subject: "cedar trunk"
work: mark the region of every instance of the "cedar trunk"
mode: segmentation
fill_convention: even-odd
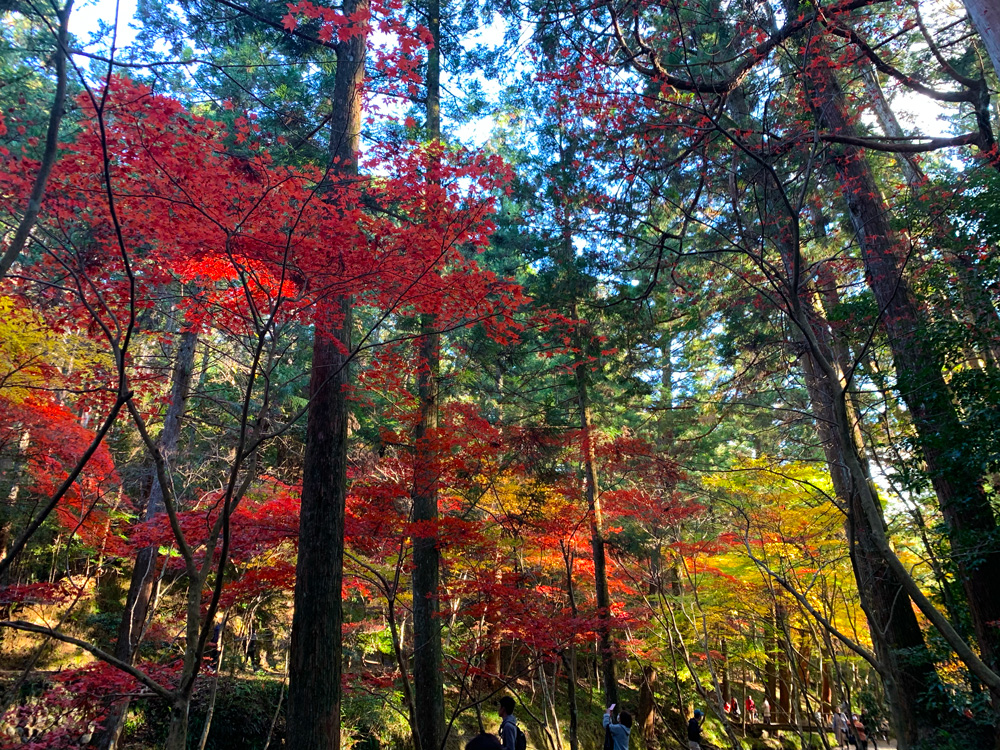
[[[440,560],[437,529],[438,509],[438,472],[435,444],[438,423],[440,359],[440,334],[436,331],[437,321],[433,314],[421,315],[421,336],[418,347],[419,355],[418,393],[420,417],[415,432],[412,501],[412,519],[427,524],[412,539],[414,569],[412,577],[413,597],[413,673],[415,704],[415,724],[413,731],[415,750],[440,750],[444,743],[445,721],[442,669],[442,638],[439,606]],[[435,144],[441,140],[440,106],[440,0],[426,0],[428,27],[434,44],[429,50],[426,78],[426,110],[428,138]]]
[[[794,289],[797,296],[792,313],[798,331],[797,342],[805,350],[802,364],[807,390],[816,420],[817,431],[838,501],[846,513],[845,528],[861,603],[873,634],[875,648],[883,669],[882,676],[894,728],[902,749],[930,736],[937,718],[933,712],[919,709],[926,697],[939,686],[933,664],[909,598],[875,546],[858,492],[865,487],[874,489],[855,416],[845,390],[848,354],[846,348],[834,335],[822,311],[821,296],[829,305],[836,305],[836,284],[820,273],[820,295],[810,287]],[[776,237],[786,274],[793,280],[799,249],[788,233],[778,231]],[[777,188],[769,178],[765,183],[768,205],[779,208],[771,195]],[[862,471],[856,475],[850,473],[847,466],[858,466]],[[850,423],[836,424],[850,413]],[[854,461],[847,460],[849,450]],[[850,436],[846,442],[840,435]]]
[[[779,248],[791,306],[790,312],[797,345],[803,349],[802,367],[818,433],[839,506],[845,510],[845,528],[861,601],[875,639],[875,647],[883,669],[882,675],[893,723],[901,747],[907,747],[928,736],[935,724],[934,712],[917,710],[923,700],[938,684],[932,661],[908,596],[875,547],[858,492],[862,488],[873,487],[854,415],[850,424],[837,425],[837,420],[851,411],[845,388],[849,354],[844,344],[835,337],[822,311],[823,301],[835,307],[836,284],[823,269],[819,272],[818,289],[800,286],[798,269],[803,266],[796,232],[788,229],[799,224],[798,215],[787,215],[787,204],[778,199],[781,188],[767,171],[760,168],[754,180],[763,192],[768,216],[779,217],[773,225],[765,227]],[[749,118],[742,96],[735,97],[732,105],[742,121]],[[860,466],[861,472],[853,476],[847,466]],[[773,685],[773,665],[768,679]],[[847,450],[856,461],[847,461]],[[849,436],[846,442],[840,436]]]
[[[846,460],[845,451],[853,451],[858,466],[868,468],[859,444],[844,445],[837,435],[847,433],[860,440],[860,436],[848,428],[837,430],[833,426],[839,412],[833,399],[845,397],[839,385],[826,382],[822,370],[814,360],[818,356],[834,360],[833,347],[824,347],[824,351],[807,354],[803,361],[807,389],[817,418],[817,427],[838,501],[847,511],[845,525],[851,559],[862,607],[868,620],[876,652],[883,668],[882,679],[890,709],[892,723],[901,748],[911,747],[932,736],[939,717],[924,707],[926,697],[932,695],[939,686],[933,663],[911,603],[901,584],[877,551],[857,490],[863,484],[872,486],[870,476],[850,476],[847,467],[855,464]],[[815,312],[810,323],[819,343],[825,344],[833,339],[826,322]]]
[[[831,155],[863,256],[867,280],[880,308],[897,375],[899,392],[911,415],[923,458],[946,523],[955,559],[984,663],[995,671],[1000,667],[1000,567],[996,522],[985,488],[981,469],[955,448],[965,441],[964,431],[942,374],[943,358],[923,332],[916,303],[903,272],[908,250],[890,223],[889,210],[882,197],[869,164],[861,150],[852,146],[837,146]],[[857,135],[847,113],[845,95],[832,69],[821,65],[808,66],[805,79],[814,115],[822,128],[841,135]],[[992,692],[994,711],[1000,713],[1000,692]]]
[[[982,39],[983,43],[994,69],[995,74],[1000,78],[1000,5],[993,0],[964,0],[964,5],[974,26]]]
[[[588,379],[585,362],[581,359],[577,363],[575,369],[581,420],[582,448],[585,477],[585,490],[591,522],[591,541],[594,567],[598,621],[599,647],[606,706],[619,703],[614,646],[611,627],[610,598],[607,575],[603,517],[598,482],[592,427],[592,420],[588,386]],[[577,319],[575,305],[573,318]]]
[[[414,568],[412,576],[413,596],[413,671],[416,719],[414,737],[417,750],[441,750],[445,722],[442,673],[442,640],[438,593],[440,572],[440,557],[436,527],[438,517],[437,466],[433,445],[438,419],[438,384],[440,336],[433,332],[434,316],[424,316],[425,334],[421,337],[419,348],[420,356],[419,388],[420,417],[415,436],[414,484],[412,494],[412,519],[420,524],[412,539]]]
[[[351,302],[346,296],[327,301],[318,311],[315,328],[302,485],[299,542],[289,660],[289,682],[287,716],[287,747],[291,750],[338,750],[340,745],[342,652],[342,596],[348,419],[347,391],[351,345]],[[356,178],[367,31],[361,31],[338,44],[333,96],[330,142],[334,176],[346,182]],[[368,12],[368,0],[347,0],[342,11],[349,16]]]

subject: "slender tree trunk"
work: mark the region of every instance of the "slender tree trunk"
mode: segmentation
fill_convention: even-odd
[[[394,654],[401,676],[404,702],[407,708],[408,716],[412,727],[417,726],[416,711],[416,706],[408,670],[408,663],[403,648],[402,640],[396,618],[396,595],[387,595],[388,601],[387,616]]]
[[[787,625],[787,612],[782,602],[775,601],[775,656],[777,663],[778,702],[777,709],[777,723],[785,723],[792,721],[791,680],[791,674],[789,666],[791,655],[788,651],[786,635]]]
[[[435,445],[438,422],[440,361],[440,336],[435,315],[425,313],[421,318],[421,335],[418,348],[418,393],[420,416],[415,432],[414,453],[414,482],[412,490],[412,517],[422,531],[412,539],[414,568],[412,577],[413,595],[413,673],[416,724],[413,728],[415,750],[440,750],[444,742],[445,720],[442,668],[442,638],[439,606],[440,560],[437,529],[438,511],[438,464]],[[428,136],[432,149],[439,148],[441,140],[440,104],[440,0],[427,0],[427,22],[434,46],[428,51],[426,83],[426,111]]]
[[[57,12],[59,23],[56,38],[57,47],[53,56],[56,72],[56,90],[50,111],[44,150],[24,215],[18,225],[10,244],[0,256],[0,279],[6,277],[12,265],[17,260],[26,244],[40,212],[48,178],[57,158],[60,123],[64,113],[67,84],[67,62],[70,36],[68,26],[74,0],[68,0],[62,9]]]
[[[205,721],[198,746],[198,750],[205,750],[210,732],[216,704],[217,693],[222,663],[222,659],[224,655],[224,643],[225,627],[228,620],[228,611],[223,620],[219,630],[216,656],[215,673],[212,678],[212,686],[210,692],[209,701],[206,713]]]
[[[599,648],[605,701],[606,705],[617,704],[619,700],[613,637],[611,630],[610,598],[607,575],[603,520],[593,438],[592,416],[589,395],[587,366],[582,355],[575,367],[578,400],[580,411],[583,461],[585,476],[585,491],[591,523],[591,541],[594,567],[598,621]],[[573,319],[578,320],[574,304]]]
[[[118,628],[115,657],[129,664],[134,663],[136,652],[144,632],[157,575],[158,545],[153,544],[139,551],[134,564],[124,610]],[[170,403],[165,414],[163,429],[158,440],[158,447],[167,466],[171,464],[178,448],[182,420],[190,393],[198,335],[193,331],[186,331],[181,334],[172,376]],[[92,746],[104,750],[110,750],[116,746],[124,724],[129,702],[127,698],[113,706],[92,739]],[[149,521],[166,512],[163,488],[155,471],[144,513],[144,521]]]
[[[12,450],[12,455],[5,456],[0,466],[0,475],[9,476],[9,488],[7,481],[0,487],[4,494],[0,502],[0,559],[7,558],[18,498],[20,494],[21,468],[23,458],[31,443],[31,435],[30,430],[23,430],[17,442],[17,447]],[[0,572],[0,585],[7,584],[10,573],[9,568]],[[0,633],[0,643],[4,634]]]
[[[562,655],[563,662],[566,669],[567,691],[567,698],[569,717],[570,750],[579,750],[579,721],[577,691],[577,650],[575,644],[571,643]],[[573,555],[571,547],[564,542],[560,542],[565,565],[567,584],[567,600],[574,618],[578,615],[573,576]]]
[[[768,626],[764,637],[765,647],[764,691],[766,700],[770,707],[770,717],[776,721],[777,715],[777,642],[773,620]]]
[[[984,488],[984,477],[975,457],[960,448],[968,441],[942,374],[943,359],[921,328],[918,309],[903,270],[907,252],[890,222],[889,213],[864,154],[854,146],[833,146],[831,155],[863,256],[868,283],[880,308],[893,357],[900,394],[911,415],[926,468],[947,525],[954,558],[965,593],[983,661],[995,673],[1000,665],[1000,563],[995,516]],[[821,127],[841,135],[855,135],[855,130],[848,117],[844,93],[832,70],[822,65],[810,65],[804,77],[815,116]],[[1000,716],[1000,692],[992,691],[994,711]]]
[[[348,420],[349,414],[346,388],[349,382],[352,316],[351,301],[345,296],[328,301],[318,310],[314,336],[306,442],[303,467],[299,540],[289,658],[289,680],[287,714],[287,747],[291,750],[339,750],[341,721],[342,629],[343,618],[342,599]],[[338,44],[331,119],[331,156],[335,162],[335,177],[347,182],[356,179],[367,31],[360,31]],[[368,12],[368,0],[347,0],[342,10],[347,17]]]
[[[731,690],[728,659],[728,644],[724,637],[720,644],[720,652],[721,656],[719,669],[721,674],[721,689],[723,701],[728,703],[731,699]]]
[[[830,663],[830,657],[827,653],[823,652],[821,659],[821,692],[820,697],[822,710],[825,716],[833,713],[833,702],[832,679]]]

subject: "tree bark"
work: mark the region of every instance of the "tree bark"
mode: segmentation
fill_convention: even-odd
[[[955,287],[964,307],[975,324],[969,334],[977,341],[981,355],[991,368],[1000,367],[1000,317],[989,293],[984,287],[975,264],[969,254],[951,248],[950,231],[946,218],[940,215],[930,216],[933,241],[939,246],[944,259],[952,271]],[[885,96],[874,69],[868,67],[863,76],[864,87],[883,132],[889,138],[904,138],[905,134]],[[895,159],[912,194],[921,189],[926,177],[917,159],[911,154],[896,154]],[[951,300],[945,299],[942,306],[950,308]]]
[[[954,558],[967,599],[983,662],[996,674],[1000,660],[1000,586],[1000,549],[996,545],[997,527],[980,468],[961,448],[967,439],[942,374],[943,358],[922,331],[918,309],[903,270],[908,252],[889,221],[889,213],[864,154],[854,146],[832,146],[831,156],[863,257],[867,280],[880,308],[897,375],[897,388],[911,415],[926,468],[947,525]],[[822,65],[809,65],[803,78],[814,115],[821,127],[840,135],[855,135],[855,128],[848,118],[845,95],[832,69]],[[1000,692],[992,690],[994,711],[1000,714]]]
[[[642,680],[640,685],[638,710],[636,720],[641,735],[643,739],[646,750],[651,750],[655,745],[655,689],[657,674],[655,668],[651,665],[645,665],[642,670]]]
[[[789,660],[792,656],[787,649],[787,612],[784,605],[781,601],[776,601],[774,622],[775,630],[775,655],[777,663],[777,676],[778,692],[777,719],[778,723],[790,722],[792,717],[791,676]]]
[[[347,457],[349,364],[351,348],[351,302],[345,295],[325,302],[318,312],[314,336],[301,499],[299,542],[289,658],[289,682],[287,712],[287,747],[291,750],[340,750],[342,686],[342,594]],[[358,31],[338,44],[333,96],[330,141],[334,178],[346,181],[356,180],[367,31]],[[368,12],[368,0],[346,0],[343,11],[347,17]]]
[[[440,556],[436,528],[438,518],[437,461],[433,443],[438,421],[438,384],[440,335],[429,330],[420,338],[420,359],[419,386],[420,416],[415,435],[414,483],[412,495],[412,518],[419,526],[412,539],[414,568],[412,577],[413,595],[413,672],[416,715],[414,738],[417,750],[441,750],[445,722],[442,671],[442,646],[439,601]],[[425,325],[431,330],[435,324],[432,315]]]
[[[771,718],[777,720],[777,641],[772,621],[764,634],[765,652],[764,683],[765,700],[770,705]],[[763,704],[760,711],[763,717]]]
[[[875,649],[883,668],[881,676],[890,708],[892,723],[901,748],[912,747],[931,737],[940,717],[923,706],[925,699],[939,687],[934,665],[908,596],[876,547],[856,488],[862,485],[874,487],[870,475],[849,477],[844,451],[854,451],[858,465],[868,467],[858,442],[843,446],[833,425],[838,416],[833,400],[844,397],[838,384],[827,383],[815,361],[817,355],[834,362],[832,347],[828,346],[822,352],[806,354],[802,361],[805,378],[836,497],[846,511],[845,530],[862,608],[866,614]],[[810,323],[819,343],[831,342],[833,333],[815,310]],[[861,440],[856,430],[848,430],[857,441]]]
[[[445,737],[445,719],[442,671],[442,635],[439,603],[440,559],[437,528],[438,512],[438,464],[435,445],[438,422],[440,361],[440,336],[435,315],[425,313],[421,318],[421,334],[418,347],[418,394],[420,417],[415,431],[412,500],[412,517],[420,530],[412,538],[414,568],[412,577],[413,597],[413,673],[416,724],[413,728],[415,750],[441,750]],[[426,78],[426,104],[427,134],[433,148],[438,148],[441,139],[440,102],[440,0],[427,0],[426,6],[428,26],[434,45],[429,49]],[[429,177],[429,182],[435,185],[435,177]]]
[[[731,702],[731,689],[729,671],[728,644],[724,637],[720,643],[720,651],[721,657],[720,659],[719,670],[721,674],[721,689],[723,701],[727,703]]]
[[[134,564],[124,609],[118,628],[115,657],[128,664],[133,664],[147,621],[157,574],[158,545],[153,544],[139,551]],[[198,334],[192,330],[181,333],[172,376],[170,403],[165,414],[163,428],[158,440],[158,448],[169,468],[178,449],[182,420],[188,401],[194,368]],[[125,721],[129,700],[124,699],[113,706],[92,739],[92,746],[104,750],[111,750],[116,746]],[[159,481],[158,472],[154,472],[143,518],[147,522],[166,512],[163,489]]]
[[[579,750],[579,720],[577,690],[577,651],[575,643],[570,643],[562,657],[566,669],[567,691],[567,698],[569,718],[570,750]],[[577,618],[578,614],[573,577],[573,555],[571,547],[562,541],[560,545],[564,560],[567,580],[567,600],[573,616]]]
[[[48,178],[57,158],[60,123],[65,110],[65,101],[67,86],[67,63],[69,43],[69,33],[68,26],[74,0],[67,0],[62,10],[57,11],[59,22],[56,38],[56,49],[53,57],[56,71],[56,89],[50,111],[44,150],[24,215],[19,223],[10,244],[0,257],[0,279],[5,278],[11,267],[17,260],[26,244],[40,212]]]
[[[974,27],[982,39],[996,75],[1000,79],[1000,6],[993,0],[964,0],[964,4]]]
[[[768,170],[760,169],[754,181],[762,188],[767,217],[781,217],[765,229],[779,249],[785,276],[783,281],[790,304],[789,313],[794,330],[795,345],[805,350],[801,362],[807,391],[816,420],[817,431],[839,503],[846,515],[845,526],[862,606],[866,614],[883,669],[882,675],[891,709],[893,724],[902,747],[907,747],[928,736],[936,722],[933,712],[918,710],[924,699],[938,684],[933,664],[907,594],[871,541],[871,531],[858,494],[858,488],[874,488],[863,451],[862,438],[845,389],[849,355],[846,346],[835,337],[822,311],[823,302],[835,306],[836,285],[822,268],[819,273],[818,289],[799,283],[799,270],[803,265],[796,233],[788,228],[799,223],[799,216],[789,214],[786,201],[779,200],[781,188]],[[737,114],[748,117],[742,97],[736,97],[733,105],[743,110]],[[850,465],[862,467],[861,473],[853,477],[847,473]],[[853,421],[837,426],[841,414],[850,414]],[[844,458],[847,451],[856,459],[852,462]],[[839,436],[849,435],[848,443]]]
[[[575,373],[581,424],[581,447],[585,477],[585,491],[591,524],[591,542],[594,567],[598,621],[599,646],[605,701],[605,705],[618,704],[619,699],[614,642],[611,630],[610,598],[607,574],[603,519],[593,438],[592,416],[589,395],[587,366],[581,353],[575,367]],[[574,303],[572,319],[576,321],[578,317]]]

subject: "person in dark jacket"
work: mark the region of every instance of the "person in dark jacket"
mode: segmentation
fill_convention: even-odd
[[[701,750],[701,737],[702,725],[704,721],[704,713],[699,709],[695,709],[693,717],[689,720],[688,727],[688,744],[689,750]]]
[[[514,716],[514,712],[516,704],[513,698],[509,696],[504,696],[498,702],[498,712],[501,719],[499,734],[502,746],[502,750],[516,750],[517,730],[517,721]]]

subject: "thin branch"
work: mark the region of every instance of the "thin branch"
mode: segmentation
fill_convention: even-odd
[[[86,641],[67,635],[50,628],[23,621],[0,621],[0,626],[22,631],[37,633],[81,648],[100,660],[128,674],[141,683],[154,693],[168,701],[173,701],[175,697],[172,691],[162,686],[140,670],[93,645]]]

